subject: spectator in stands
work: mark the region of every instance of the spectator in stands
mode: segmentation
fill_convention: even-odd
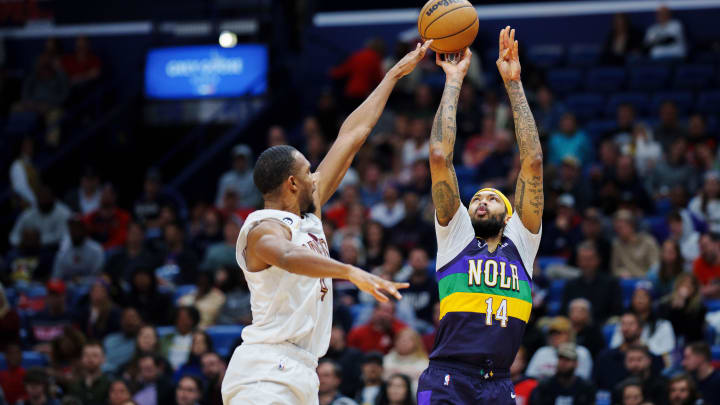
[[[123,377],[129,381],[136,381],[139,377],[139,361],[142,356],[147,355],[152,355],[160,352],[160,344],[157,332],[153,326],[149,325],[141,326],[136,339],[135,350],[132,359],[121,367]],[[172,371],[170,366],[166,359],[159,357],[164,374],[169,375]]]
[[[572,113],[566,112],[562,117],[559,124],[559,130],[551,134],[547,147],[548,153],[548,163],[557,166],[561,164],[563,159],[569,156],[575,158],[582,164],[586,164],[592,160],[592,146],[588,137],[584,130],[577,128],[576,118]]]
[[[411,250],[415,248],[422,248],[427,252],[436,250],[436,243],[433,226],[427,219],[426,213],[427,207],[421,199],[422,194],[412,191],[405,191],[403,197],[403,201],[405,208],[405,218],[400,222],[391,230],[390,243],[395,244],[406,250]]]
[[[120,247],[125,244],[127,236],[127,229],[130,222],[130,214],[126,211],[116,205],[116,194],[113,186],[109,183],[103,186],[101,195],[100,206],[97,210],[87,215],[85,219],[91,238],[101,243],[106,250]]]
[[[707,309],[703,303],[698,282],[696,278],[691,274],[687,273],[683,273],[676,279],[672,293],[667,295],[660,300],[660,304],[658,310],[658,316],[670,321],[676,336],[680,342],[691,342],[703,339],[703,329],[705,316]]]
[[[579,376],[576,370],[578,366],[578,353],[574,344],[570,343],[564,343],[557,349],[557,369],[550,378],[540,383],[532,392],[530,403],[534,405],[552,405],[560,403],[564,400],[576,405],[586,404],[589,405],[595,403],[595,393],[596,389],[594,384]]]
[[[687,135],[685,128],[682,127],[678,117],[678,110],[676,105],[672,100],[667,100],[662,103],[659,108],[659,115],[660,121],[655,131],[655,138],[662,144],[663,150],[668,151],[672,143],[681,138],[686,141]]]
[[[75,377],[75,371],[80,367],[83,347],[86,341],[84,335],[76,328],[72,326],[65,326],[62,330],[60,335],[52,340],[50,352],[49,373],[55,379],[56,383],[63,387],[68,387]]]
[[[328,145],[320,129],[319,124],[316,118],[311,116],[306,118],[304,122],[302,136],[305,140],[305,154],[310,164],[310,170],[314,173],[329,149]]]
[[[352,206],[358,203],[359,199],[359,192],[358,187],[351,185],[347,185],[340,190],[340,197],[335,201],[337,202],[331,204],[327,211],[326,218],[333,222],[337,229],[345,227],[349,211]]]
[[[581,240],[582,236],[580,228],[581,217],[575,213],[575,200],[573,196],[569,194],[562,194],[557,198],[556,203],[555,217],[554,221],[545,224],[544,235],[539,250],[543,256],[558,256],[567,258],[571,255],[573,247]]]
[[[613,176],[606,179],[602,185],[598,195],[602,199],[606,200],[605,205],[613,211],[619,208],[627,208],[634,212],[640,210],[644,213],[652,213],[654,210],[654,205],[642,182],[636,172],[632,156],[622,155],[617,160]]]
[[[55,253],[51,247],[41,245],[41,236],[39,231],[32,227],[25,227],[22,232],[19,245],[11,249],[5,259],[6,273],[0,277],[10,285],[19,282],[29,282],[33,281],[44,282],[50,277],[52,269]]]
[[[149,354],[139,358],[139,379],[140,385],[134,394],[133,399],[138,405],[155,405],[170,404],[174,402],[174,388],[172,382],[162,374],[162,363],[157,355]]]
[[[218,316],[220,310],[225,302],[225,296],[223,292],[214,285],[214,273],[207,271],[203,271],[198,273],[196,286],[195,290],[177,300],[177,305],[194,306],[199,312],[200,316],[199,329],[205,329],[214,324]]]
[[[398,188],[394,184],[389,184],[384,187],[382,201],[371,207],[369,218],[377,222],[378,222],[386,228],[391,228],[398,224],[405,216],[405,208],[403,203],[400,199]]]
[[[204,354],[213,352],[213,344],[211,338],[206,332],[201,331],[197,331],[192,334],[192,343],[188,359],[174,374],[174,380],[178,382],[182,376],[189,375],[200,378],[202,375],[202,368],[201,359]]]
[[[343,94],[345,100],[346,110],[352,110],[363,101],[383,78],[382,59],[385,52],[385,45],[381,38],[373,38],[366,43],[364,48],[354,52],[341,64],[333,68],[330,73],[331,77],[336,80],[345,79]]]
[[[564,106],[560,103],[556,101],[552,92],[549,87],[542,85],[537,89],[536,94],[535,106],[532,110],[536,121],[537,126],[542,136],[545,137],[557,128],[562,117],[565,112]]]
[[[600,390],[611,390],[621,381],[628,376],[624,364],[625,354],[628,348],[641,343],[641,336],[642,330],[639,317],[633,312],[626,312],[621,316],[619,324],[615,329],[619,328],[622,338],[622,344],[618,347],[605,350],[598,355],[595,360],[594,379]]]
[[[598,269],[606,274],[610,273],[611,244],[606,235],[605,227],[603,221],[603,217],[599,209],[595,207],[590,207],[584,210],[582,217],[581,230],[583,237],[583,241],[594,244],[599,260],[599,264]],[[569,261],[570,265],[575,265],[579,267],[578,260],[578,251],[576,247],[573,251]]]
[[[562,312],[567,312],[571,301],[577,298],[584,298],[592,303],[592,317],[601,325],[608,317],[618,314],[622,311],[622,302],[618,299],[622,294],[617,280],[605,271],[599,271],[600,259],[596,245],[590,241],[584,241],[577,246],[577,264],[581,272],[579,277],[566,283],[563,293]]]
[[[37,229],[40,233],[42,245],[53,248],[57,247],[68,232],[67,223],[72,214],[70,210],[62,203],[56,200],[51,190],[47,186],[43,186],[38,189],[37,196],[37,206],[29,208],[20,215],[14,225],[9,237],[9,240],[12,246],[18,246],[24,229],[29,228]]]
[[[627,58],[635,56],[642,50],[642,38],[641,33],[634,28],[630,22],[627,14],[621,13],[616,13],[613,17],[612,27],[605,40],[601,56],[601,63],[609,65],[624,65]]]
[[[705,404],[711,404],[720,403],[720,370],[715,369],[712,363],[712,358],[710,346],[705,342],[698,341],[690,344],[685,347],[683,353],[682,365],[685,371],[691,374],[703,399]]]
[[[163,337],[160,343],[160,350],[163,355],[167,359],[174,370],[176,370],[189,359],[193,338],[193,333],[196,329],[199,322],[199,313],[194,307],[182,306],[176,309],[175,320],[175,331]]]
[[[429,362],[427,353],[424,348],[420,335],[416,331],[411,328],[405,328],[397,334],[393,348],[383,359],[384,374],[386,381],[394,374],[402,374],[410,378],[412,391],[416,393],[419,377],[428,366]]]
[[[206,399],[206,405],[223,405],[222,399],[221,388],[222,383],[226,370],[227,365],[223,359],[215,352],[207,352],[202,355],[200,360],[201,364],[202,375],[206,382],[204,391],[202,397]]]
[[[690,201],[688,208],[692,214],[706,223],[710,232],[720,233],[720,171],[710,171],[705,173],[703,187],[699,194]]]
[[[562,163],[557,172],[557,174],[551,181],[550,189],[554,191],[559,195],[568,194],[574,198],[575,206],[578,210],[585,210],[590,202],[592,194],[592,190],[590,185],[583,176],[581,170],[581,165],[579,161],[573,157],[567,156],[562,161]]]
[[[720,297],[720,234],[714,233],[706,233],[700,239],[700,255],[693,264],[693,273],[701,285],[701,291],[704,297],[709,298],[715,298]]]
[[[401,155],[404,168],[409,169],[417,160],[427,161],[429,157],[429,139],[428,134],[430,130],[429,118],[417,117],[411,120],[409,130],[409,138],[403,143]]]
[[[183,230],[178,223],[170,223],[164,227],[164,241],[161,254],[163,258],[162,263],[163,271],[160,273],[165,275],[161,277],[165,282],[179,284],[191,284],[195,281],[198,267],[198,259],[194,252],[186,246]]]
[[[633,130],[635,123],[636,116],[634,107],[630,104],[625,103],[618,105],[616,112],[616,127],[603,138],[612,138],[620,148],[621,153],[632,155],[633,134]]]
[[[667,217],[669,233],[668,240],[672,240],[677,248],[677,256],[679,257],[680,263],[683,269],[690,269],[693,261],[698,257],[700,253],[699,249],[700,233],[696,231],[692,223],[691,216],[687,210],[674,209]]]
[[[384,188],[382,186],[382,171],[379,165],[375,162],[371,162],[364,168],[360,189],[360,197],[363,205],[370,207],[381,201],[383,197]]]
[[[586,347],[590,352],[593,358],[602,350],[605,348],[605,343],[601,329],[593,322],[592,315],[592,305],[586,298],[575,298],[569,304],[568,317],[572,325],[572,330],[575,336],[575,342],[580,346]]]
[[[111,382],[110,376],[102,371],[103,365],[105,361],[105,354],[102,345],[98,342],[89,341],[83,347],[81,362],[81,367],[76,379],[70,385],[67,393],[81,400],[84,405],[104,405],[107,398]]]
[[[252,316],[250,302],[250,293],[242,271],[236,266],[228,268],[221,268],[216,271],[215,276],[215,284],[225,296],[225,300],[217,315],[216,322],[218,324],[249,325],[252,320]]]
[[[636,122],[632,129],[632,138],[630,143],[626,145],[626,149],[624,153],[632,155],[634,159],[635,166],[639,176],[643,178],[653,171],[657,164],[663,160],[663,152],[660,143],[654,140],[653,134],[651,128],[646,124],[642,122]]]
[[[363,244],[365,247],[366,258],[365,263],[368,268],[373,268],[382,264],[383,255],[387,237],[383,226],[378,222],[370,220],[365,225],[363,233],[364,237]]]
[[[434,269],[429,269],[429,261],[427,252],[421,248],[415,248],[410,251],[408,258],[408,265],[413,269],[409,281],[411,286],[407,289],[403,290],[403,301],[409,304],[414,310],[415,315],[417,319],[425,322],[428,329],[432,329],[433,319],[433,308],[435,304],[439,302],[438,293],[438,286],[434,279],[429,276]]]
[[[68,220],[69,238],[63,239],[58,252],[55,258],[53,269],[52,278],[61,279],[70,283],[84,283],[98,276],[102,270],[105,259],[104,251],[101,245],[87,236],[87,230],[85,224],[80,216],[73,216]]]
[[[395,303],[391,301],[387,302],[376,302],[370,319],[368,323],[353,328],[348,335],[348,346],[357,348],[364,352],[378,351],[386,355],[393,346],[395,338],[401,330],[408,326],[395,318]]]
[[[130,388],[125,380],[121,379],[117,379],[111,382],[108,393],[107,405],[123,405],[132,400],[132,394]]]
[[[87,306],[79,311],[78,325],[84,331],[86,336],[91,339],[101,340],[110,333],[117,332],[120,328],[121,311],[112,300],[109,294],[110,285],[104,278],[97,278],[91,286],[89,296],[89,302]]]
[[[133,214],[135,219],[146,228],[155,228],[159,227],[159,219],[162,207],[170,205],[177,208],[177,203],[170,195],[162,191],[162,178],[160,172],[156,169],[150,169],[147,173],[143,185],[143,192],[139,199],[136,200],[133,206]]]
[[[377,398],[375,404],[378,405],[415,405],[414,399],[416,396],[412,388],[410,379],[405,374],[394,374],[387,379],[386,383]]]
[[[222,176],[218,183],[218,189],[216,199],[216,204],[218,207],[222,205],[222,198],[227,190],[231,190],[235,191],[239,199],[237,208],[254,208],[260,206],[262,197],[254,184],[252,176],[253,169],[252,152],[248,146],[243,144],[238,144],[232,149],[233,163],[233,168]]]
[[[125,245],[114,254],[109,257],[105,266],[104,272],[108,274],[114,281],[131,282],[133,273],[137,267],[148,266],[154,268],[159,266],[159,258],[145,246],[145,231],[139,223],[133,222],[128,225],[127,237]]]
[[[20,339],[20,317],[17,310],[11,306],[11,305],[8,301],[5,290],[0,283],[0,351],[5,349],[6,345],[17,343]]]
[[[652,236],[644,232],[639,232],[637,228],[637,220],[631,212],[625,209],[617,211],[614,217],[614,228],[617,236],[613,239],[612,250],[611,267],[613,275],[623,278],[643,278],[647,276],[648,271],[659,263],[659,249],[656,241]]]
[[[67,54],[62,57],[63,69],[67,74],[71,84],[75,90],[85,89],[93,82],[100,78],[101,70],[101,61],[90,49],[90,44],[88,38],[81,35],[76,38],[75,43],[75,53]]]
[[[196,377],[188,375],[181,378],[177,385],[175,393],[175,405],[197,405],[200,403],[202,391],[202,382]]]
[[[548,334],[547,345],[538,349],[532,357],[528,365],[526,372],[528,376],[539,380],[545,378],[552,377],[556,372],[558,365],[558,355],[561,345],[571,342],[576,353],[575,362],[573,369],[577,375],[585,379],[589,379],[591,375],[593,364],[592,357],[589,351],[584,346],[577,346],[573,343],[575,338],[570,321],[564,317],[558,316],[553,319],[548,328]]]
[[[485,115],[482,120],[482,126],[481,131],[468,138],[463,148],[462,159],[463,165],[467,168],[473,168],[481,175],[485,174],[479,170],[490,166],[486,162],[498,145],[501,142],[500,151],[507,153],[507,144],[509,140],[512,144],[512,136],[503,128],[498,128],[492,115]],[[483,178],[490,181],[490,176]],[[496,173],[491,174],[496,175]]]
[[[461,86],[458,102],[457,111],[457,137],[460,139],[467,139],[472,135],[481,132],[482,128],[482,116],[477,113],[477,104],[478,106],[477,94],[472,82],[465,80]]]
[[[19,343],[8,344],[5,348],[5,360],[8,367],[4,370],[0,370],[0,389],[3,393],[8,404],[14,404],[19,400],[27,395],[23,381],[27,372],[22,366],[22,351]]]
[[[79,187],[66,194],[65,201],[68,206],[75,212],[85,215],[91,213],[99,208],[101,195],[100,187],[100,180],[98,174],[90,167],[86,167],[83,172],[80,178]]]
[[[343,375],[340,365],[329,359],[323,359],[318,362],[317,373],[319,381],[319,405],[356,405],[356,402],[342,394],[339,390],[342,381]]]
[[[538,381],[525,375],[525,370],[527,366],[527,353],[524,346],[520,346],[513,362],[510,368],[510,378],[514,385],[514,391],[516,395],[516,405],[529,405],[529,402],[532,391],[536,388]]]
[[[684,272],[684,261],[680,254],[678,245],[676,241],[668,238],[661,246],[661,251],[660,262],[657,267],[651,268],[647,278],[653,283],[654,290],[659,296],[664,296],[671,293],[677,277]]]
[[[659,161],[653,170],[649,171],[645,181],[645,187],[655,200],[662,198],[669,194],[672,188],[680,186],[692,192],[697,189],[697,178],[698,174],[686,160],[687,150],[687,141],[683,138],[674,138],[663,148],[666,152],[666,158]]]
[[[622,405],[640,405],[645,403],[645,398],[643,394],[643,387],[641,381],[632,377],[625,380],[619,384],[618,390],[618,394],[620,398]]]
[[[673,19],[670,10],[664,5],[659,7],[656,14],[657,22],[649,27],[645,33],[644,44],[649,51],[649,56],[653,59],[683,59],[686,55],[686,46],[682,23],[679,20]]]
[[[714,402],[699,398],[695,383],[691,377],[685,374],[680,374],[672,377],[668,382],[668,401],[669,405],[689,405],[701,403],[702,404],[710,404]]]
[[[494,145],[486,159],[480,164],[476,168],[477,179],[483,184],[491,184],[499,189],[511,189],[514,185],[513,181],[517,175],[516,167],[517,161],[515,153],[515,141],[512,135],[508,131],[502,130],[497,130],[495,137],[495,141]]]
[[[136,351],[136,342],[138,333],[142,325],[142,319],[136,309],[132,307],[123,308],[120,323],[120,331],[108,334],[103,341],[103,345],[106,356],[103,371],[112,372],[118,371],[121,366],[131,360],[134,352]]]
[[[131,280],[131,288],[126,300],[126,305],[137,309],[142,319],[153,325],[169,325],[171,317],[169,315],[172,308],[172,300],[170,296],[158,290],[157,281],[153,270],[147,267],[137,267],[133,273]]]
[[[387,245],[385,249],[383,263],[379,266],[372,270],[373,274],[385,277],[388,279],[392,279],[399,282],[401,281],[407,281],[411,275],[411,268],[407,267],[403,267],[404,255],[402,249],[396,245]]]
[[[663,404],[667,395],[667,380],[663,377],[653,371],[652,364],[652,357],[646,346],[642,345],[634,345],[627,348],[624,361],[625,367],[630,376],[638,380],[642,384],[644,398],[657,404]],[[620,394],[616,387],[614,394],[618,398]]]
[[[339,324],[335,324],[332,328],[329,347],[325,357],[335,362],[339,365],[342,372],[341,381],[339,391],[344,395],[348,397],[354,397],[360,387],[361,381],[361,365],[364,356],[361,351],[352,347],[348,347],[346,343],[346,335],[345,331]]]
[[[28,369],[23,381],[25,389],[27,393],[27,398],[19,401],[15,405],[60,405],[59,401],[51,397],[49,392],[50,382],[50,378],[46,372],[40,367]]]
[[[691,115],[688,120],[688,136],[687,138],[689,150],[692,151],[702,147],[706,147],[714,151],[718,143],[714,136],[708,132],[706,118],[701,114],[697,113]]]
[[[218,268],[223,267],[231,267],[236,265],[235,252],[235,247],[241,226],[231,217],[225,224],[223,229],[224,237],[224,241],[215,243],[209,246],[207,250],[203,261],[200,267],[206,271],[213,271]]]
[[[22,138],[20,149],[18,156],[13,162],[10,167],[10,181],[12,190],[18,201],[18,206],[22,209],[36,206],[37,200],[37,194],[41,187],[41,181],[39,172],[33,162],[34,148],[34,138],[28,137]]]
[[[190,236],[191,245],[198,256],[202,256],[210,245],[224,241],[224,229],[222,225],[222,220],[220,212],[216,209],[211,207],[205,208],[197,205],[193,211],[193,217],[197,217],[201,218],[196,226],[191,223],[189,232]]]
[[[27,335],[31,344],[36,345],[34,350],[49,352],[49,343],[63,334],[63,330],[67,327],[70,327],[73,321],[71,312],[68,310],[66,302],[66,284],[61,280],[51,280],[46,283],[47,296],[45,300],[45,309],[35,314],[28,317],[26,324]]]
[[[356,401],[361,405],[373,405],[382,388],[383,382],[382,378],[383,374],[383,357],[381,353],[375,352],[368,352],[365,356],[362,362],[362,375],[361,377],[362,385],[359,389],[356,395]]]

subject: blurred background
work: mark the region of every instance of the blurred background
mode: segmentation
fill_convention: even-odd
[[[370,93],[390,67],[419,41],[416,25],[419,1],[236,0],[108,1],[0,0],[0,198],[0,404],[220,404],[220,381],[244,325],[251,322],[249,293],[233,251],[242,220],[262,203],[252,181],[253,161],[266,147],[293,144],[316,167],[332,143],[344,118]],[[455,164],[464,203],[485,184],[501,189],[511,198],[519,166],[510,108],[495,66],[498,30],[512,24],[520,43],[523,82],[541,135],[546,166],[543,237],[534,272],[533,314],[512,372],[518,403],[679,404],[720,402],[720,263],[720,5],[716,0],[548,1],[477,1],[480,24],[471,69],[460,94]],[[427,142],[445,78],[430,56],[396,86],[387,108],[334,197],[322,211],[333,258],[412,285],[401,302],[379,305],[347,283],[335,282],[335,318],[330,350],[318,369],[321,404],[412,404],[418,377],[426,367],[439,311],[434,272],[435,247]]]

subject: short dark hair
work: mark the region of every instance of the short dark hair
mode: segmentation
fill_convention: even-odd
[[[185,379],[189,379],[194,382],[198,391],[202,394],[203,386],[202,382],[199,378],[194,375],[188,374],[184,374],[180,379],[179,377],[176,387],[179,387],[179,384],[181,380]]]
[[[712,359],[712,355],[710,346],[706,343],[702,341],[692,343],[687,346],[690,351],[697,355],[704,357],[706,361],[710,361]]]
[[[692,377],[686,373],[679,373],[672,376],[669,380],[667,386],[667,392],[669,392],[670,387],[674,384],[681,381],[685,381],[687,383],[690,393],[690,397],[691,401],[696,400],[698,395],[696,383]]]
[[[104,354],[105,354],[105,350],[103,345],[100,341],[96,340],[87,340],[83,345],[83,352],[85,348],[92,347],[99,347],[103,353]]]
[[[294,147],[287,145],[278,145],[269,148],[262,152],[259,157],[254,168],[253,176],[254,184],[263,195],[271,193],[277,189],[291,174],[293,170],[295,162],[294,153],[298,151]]]
[[[175,314],[174,319],[176,323],[178,318],[181,312],[185,311],[192,320],[193,328],[196,328],[199,323],[200,319],[200,315],[198,309],[193,306],[185,306],[181,306],[177,308]]]
[[[342,368],[340,364],[333,360],[328,358],[325,358],[320,360],[318,364],[320,365],[324,364],[328,364],[333,367],[332,368],[334,374],[336,378],[342,380],[343,374]]]
[[[625,352],[626,354],[632,351],[633,352],[639,352],[645,355],[647,358],[652,359],[652,355],[649,351],[648,347],[642,344],[632,344],[627,347]]]

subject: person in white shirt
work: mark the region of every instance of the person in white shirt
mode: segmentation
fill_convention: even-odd
[[[37,206],[25,210],[18,218],[9,236],[9,240],[12,246],[17,247],[20,243],[23,230],[28,227],[36,228],[40,233],[42,246],[58,246],[68,233],[68,228],[67,223],[72,214],[69,208],[62,203],[56,200],[51,190],[44,185],[38,189]]]
[[[222,202],[226,191],[231,190],[235,192],[238,197],[238,208],[253,208],[259,206],[262,201],[262,197],[253,183],[252,156],[252,152],[248,146],[243,144],[238,144],[232,149],[233,161],[233,169],[225,173],[219,180],[216,201],[218,207],[222,207]]]
[[[59,279],[66,281],[74,281],[81,282],[96,277],[102,270],[105,260],[104,251],[101,245],[97,242],[87,237],[87,231],[85,226],[80,217],[76,216],[68,220],[69,230],[69,236],[64,239],[56,256],[54,265],[52,278]]]
[[[405,207],[403,203],[399,198],[398,191],[394,185],[387,185],[383,193],[383,200],[372,207],[370,211],[370,217],[371,219],[380,223],[386,228],[391,228],[404,219],[405,215]]]
[[[671,12],[667,7],[661,6],[657,11],[657,23],[652,25],[647,29],[644,41],[645,46],[649,48],[649,55],[652,59],[673,58],[684,58],[687,52],[682,22],[671,18]]]
[[[22,200],[25,205],[32,207],[36,206],[36,194],[40,179],[37,170],[33,164],[32,160],[34,145],[32,138],[24,138],[21,144],[20,155],[10,166],[10,181],[13,192]]]
[[[552,322],[549,327],[548,334],[548,345],[538,349],[529,362],[526,372],[526,376],[539,379],[552,377],[556,373],[558,358],[558,347],[564,343],[571,343],[574,339],[572,336],[572,327],[570,321],[564,317],[558,316]],[[587,380],[591,377],[593,365],[592,357],[588,349],[579,345],[575,347],[577,354],[577,366],[575,370],[575,375]]]

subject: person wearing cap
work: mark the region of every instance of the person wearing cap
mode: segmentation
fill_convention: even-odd
[[[637,222],[638,218],[629,210],[621,209],[616,212],[614,216],[614,227],[616,235],[612,243],[611,266],[612,275],[623,278],[643,278],[647,277],[648,271],[659,264],[660,252],[659,247],[653,236],[645,232],[639,231]]]
[[[60,402],[56,399],[49,397],[49,391],[50,379],[47,373],[41,368],[38,367],[29,369],[25,375],[24,380],[25,389],[27,393],[27,399],[16,402],[16,405],[60,405]]]
[[[105,254],[101,245],[97,242],[87,237],[87,228],[81,217],[76,215],[70,218],[68,222],[69,236],[62,241],[60,248],[55,258],[53,269],[52,278],[59,279],[69,282],[84,282],[97,276],[102,271],[105,260]]]
[[[541,223],[544,206],[543,183],[543,155],[536,126],[523,90],[515,31],[508,26],[499,33],[500,46],[497,64],[513,110],[515,134],[519,149],[520,167],[515,191],[514,206],[502,191],[489,187],[478,190],[465,207],[461,200],[457,178],[453,164],[457,123],[456,114],[459,91],[470,64],[470,50],[456,63],[443,61],[438,54],[436,62],[445,71],[446,81],[443,95],[430,136],[430,167],[432,183],[431,191],[435,212],[435,225],[438,248],[436,260],[436,276],[439,286],[440,312],[435,345],[431,353],[429,366],[418,381],[418,403],[472,403],[494,401],[499,404],[516,403],[510,376],[510,368],[521,342],[532,308],[533,266],[541,238]]]
[[[384,370],[383,367],[383,355],[379,352],[372,351],[365,354],[362,361],[361,374],[362,385],[359,389],[355,398],[360,405],[373,405],[382,388],[383,382],[382,378]]]
[[[593,383],[577,375],[576,369],[578,365],[578,354],[577,347],[572,343],[563,343],[557,349],[557,369],[553,376],[541,382],[532,392],[530,403],[534,405],[553,405],[561,403],[566,403],[576,405],[590,405],[595,404],[596,393],[596,389]]]
[[[576,364],[573,368],[576,375],[588,380],[591,376],[593,365],[592,357],[589,351],[584,346],[574,345],[575,338],[571,323],[568,318],[562,316],[558,316],[553,319],[548,328],[548,345],[538,349],[532,357],[528,365],[526,372],[527,376],[539,379],[547,378],[552,376],[556,373],[558,365],[558,351],[561,346],[566,343],[572,343],[577,353]]]
[[[252,151],[246,144],[238,144],[232,150],[233,161],[231,170],[223,174],[218,183],[216,201],[216,206],[221,207],[224,195],[227,190],[232,190],[236,193],[238,200],[238,208],[254,208],[259,206],[262,202],[262,197],[253,181],[253,172]]]

